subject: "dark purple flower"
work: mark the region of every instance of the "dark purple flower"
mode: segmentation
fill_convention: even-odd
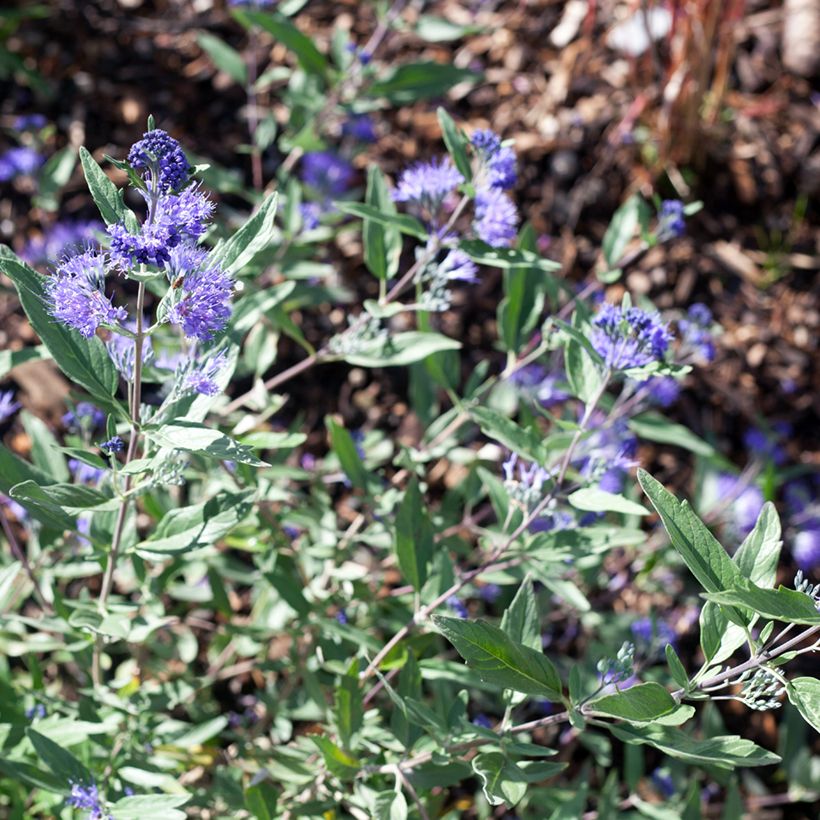
[[[10,149],[0,157],[0,182],[7,182],[21,175],[31,175],[44,163],[44,157],[32,148],[25,146],[18,146]]]
[[[81,484],[97,484],[106,474],[106,469],[98,468],[76,459],[70,459],[67,466],[76,483]]]
[[[14,401],[14,394],[12,390],[0,391],[0,424],[9,418],[21,407],[20,403]]]
[[[55,319],[76,330],[87,339],[93,336],[100,325],[117,325],[125,321],[127,315],[125,309],[114,307],[104,292],[105,279],[109,269],[108,261],[104,253],[90,249],[81,254],[65,258],[58,267],[55,274],[46,281],[50,312]]]
[[[347,119],[342,127],[342,133],[343,135],[362,142],[371,143],[377,141],[377,136],[374,123],[369,114],[356,114]]]
[[[717,484],[717,495],[719,499],[725,499],[729,501],[727,514],[729,522],[739,535],[744,536],[753,529],[764,503],[764,497],[760,488],[753,484],[748,483],[736,476],[726,473],[718,475]]]
[[[649,617],[643,617],[632,623],[630,628],[635,641],[645,654],[649,655],[654,654],[659,650],[663,652],[667,644],[676,645],[677,635],[674,629],[667,622]]]
[[[707,362],[711,362],[715,355],[715,350],[712,330],[713,320],[712,314],[708,307],[700,303],[695,303],[688,309],[686,318],[678,320],[678,327],[681,334],[681,342],[682,352],[690,351]]]
[[[47,713],[46,707],[42,704],[37,704],[31,707],[30,707],[25,710],[25,715],[27,719],[32,720],[35,718],[44,718]]]
[[[155,129],[144,134],[142,139],[135,143],[129,151],[128,160],[132,167],[143,173],[143,177],[155,193],[165,194],[179,190],[188,181],[190,166],[179,143],[163,130]]]
[[[320,217],[327,211],[319,203],[313,202],[307,202],[299,204],[299,212],[302,219],[303,230],[315,230],[320,224]]]
[[[498,600],[502,592],[501,587],[498,585],[493,583],[489,583],[482,586],[478,590],[479,596],[486,602],[491,604]]]
[[[684,213],[684,204],[679,200],[664,200],[661,205],[659,216],[658,232],[658,239],[661,241],[682,236],[685,232],[686,228]]]
[[[807,527],[796,534],[792,543],[792,554],[798,567],[805,572],[813,572],[820,564],[820,520],[813,522],[814,526]]]
[[[648,391],[648,399],[650,403],[658,405],[662,407],[668,407],[675,403],[679,397],[681,392],[680,383],[674,378],[670,376],[655,376],[640,383],[639,387]]]
[[[668,799],[674,796],[676,790],[671,775],[664,769],[656,768],[651,775],[651,780],[656,789],[662,794],[662,796]]]
[[[46,117],[39,113],[33,113],[17,116],[13,125],[14,131],[30,131],[39,130],[45,127],[47,123]]]
[[[326,197],[331,198],[339,196],[349,189],[355,175],[353,167],[336,153],[329,151],[307,152],[302,158],[301,177],[305,183]]]
[[[781,425],[774,425],[770,434],[758,428],[749,428],[744,435],[744,443],[752,458],[773,462],[776,466],[781,466],[787,461],[787,455],[784,449],[778,444],[778,437],[791,435],[791,427],[787,424],[785,428]]]
[[[637,307],[621,308],[605,302],[593,320],[590,340],[594,348],[604,360],[609,369],[626,369],[644,366],[652,362],[662,360],[669,346],[671,339],[668,327],[655,312],[649,313]]]
[[[336,614],[335,618],[340,625],[344,625],[348,624],[348,617],[344,609],[340,609]]]
[[[106,816],[102,806],[98,788],[95,783],[83,784],[75,782],[71,784],[71,793],[67,800],[67,804],[72,807],[78,809],[90,811],[89,820],[102,820]]]
[[[125,444],[123,440],[120,436],[115,436],[99,445],[100,449],[107,455],[112,455],[118,453],[123,452],[125,448]]]
[[[472,723],[477,726],[483,728],[488,729],[492,729],[493,723],[489,717],[483,713],[479,713],[473,718]]]
[[[473,223],[473,229],[480,239],[494,247],[509,247],[517,235],[518,214],[515,206],[511,199],[501,190],[496,187],[483,190],[478,190],[475,201],[475,219]]]

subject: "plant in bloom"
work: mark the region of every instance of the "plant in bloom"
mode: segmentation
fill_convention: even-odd
[[[603,359],[608,369],[617,370],[641,367],[663,359],[669,347],[671,336],[667,326],[656,312],[650,313],[636,307],[619,307],[605,302],[593,319],[590,340],[595,350]]]
[[[19,146],[10,149],[0,156],[0,182],[8,182],[19,176],[32,176],[44,162],[44,157],[34,149],[28,146]]]
[[[97,785],[94,782],[86,784],[75,782],[71,784],[71,791],[66,803],[73,808],[89,811],[88,820],[114,820],[106,812],[101,802],[101,799]]]
[[[330,151],[307,152],[302,158],[301,175],[303,181],[327,199],[337,197],[346,192],[352,183],[355,175],[355,171],[350,163],[334,152]]]
[[[64,220],[56,223],[45,231],[41,235],[28,241],[21,251],[20,256],[31,265],[42,266],[53,265],[63,256],[74,253],[93,242],[98,234],[104,230],[103,224],[97,220],[73,221]]]
[[[13,391],[10,390],[6,391],[0,391],[0,423],[4,422],[10,418],[21,406],[18,402],[14,401],[14,395]]]
[[[681,237],[685,232],[686,226],[684,212],[684,204],[679,200],[664,200],[661,204],[659,215],[658,234],[659,241],[664,241],[668,239]]]
[[[501,189],[494,187],[479,189],[475,201],[475,218],[473,224],[473,228],[477,236],[489,245],[496,247],[506,247],[511,245],[517,234],[518,214],[515,206],[511,199]]]
[[[515,152],[508,146],[503,146],[500,136],[489,130],[479,130],[472,135],[470,141],[479,162],[479,168],[476,177],[476,183],[478,187],[487,187],[505,190],[512,188],[517,180]]]
[[[400,175],[393,197],[395,201],[415,205],[432,218],[436,216],[446,197],[450,194],[464,181],[464,177],[455,167],[448,156],[428,162],[420,162],[411,166]]]
[[[713,316],[708,307],[700,303],[695,303],[689,307],[686,316],[678,321],[678,328],[680,332],[681,348],[681,355],[691,354],[706,362],[711,362],[715,355],[715,349],[712,330],[713,324]]]

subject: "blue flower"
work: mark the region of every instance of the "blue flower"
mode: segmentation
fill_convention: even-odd
[[[150,189],[155,193],[165,194],[179,190],[187,182],[190,172],[190,166],[180,144],[163,130],[155,129],[144,134],[142,139],[135,143],[131,148],[128,155],[128,161],[134,169],[141,171]]]
[[[229,274],[218,267],[206,267],[206,258],[193,253],[184,258],[182,251],[175,259],[183,281],[177,286],[179,295],[168,308],[167,318],[170,322],[182,326],[185,335],[204,341],[209,340],[225,327],[231,314],[231,300],[233,289],[233,281]]]
[[[333,198],[343,194],[351,186],[355,173],[353,167],[345,160],[332,151],[307,152],[302,158],[301,177],[305,183],[326,197]]]
[[[350,42],[346,45],[346,50],[353,55],[363,65],[368,65],[372,59],[372,55],[364,49],[357,47],[354,43]]]
[[[498,600],[502,592],[501,587],[498,585],[491,582],[480,587],[478,591],[479,596],[486,602],[491,604]]]
[[[670,376],[655,376],[639,383],[639,388],[648,391],[648,398],[651,403],[663,407],[669,407],[677,401],[680,395],[681,390],[680,383],[674,378]]]
[[[103,820],[109,817],[104,811],[98,789],[95,783],[84,784],[73,782],[71,785],[71,793],[67,800],[68,805],[74,808],[90,811],[89,820]]]
[[[814,571],[820,564],[820,522],[815,522],[815,526],[804,529],[796,534],[792,543],[792,554],[798,567],[806,572]]]
[[[367,113],[353,115],[342,124],[342,134],[362,142],[371,143],[377,141],[377,136],[374,123],[371,117]]]
[[[674,629],[667,623],[650,617],[644,617],[633,622],[630,628],[635,642],[641,646],[646,655],[653,655],[659,650],[663,652],[667,644],[676,646],[677,635]]]
[[[36,704],[36,705],[29,707],[25,710],[25,717],[30,720],[37,718],[43,718],[46,716],[47,712],[45,705],[41,704]]]
[[[686,227],[684,213],[684,205],[680,200],[675,199],[671,200],[663,200],[659,214],[658,235],[659,241],[664,241],[671,238],[676,238],[681,236],[685,233]]]
[[[99,445],[100,449],[106,454],[111,455],[122,452],[125,448],[125,444],[123,440],[120,436],[115,436]]]
[[[54,275],[47,280],[46,287],[51,315],[60,322],[76,330],[87,339],[93,336],[100,325],[118,325],[127,318],[126,310],[114,307],[104,292],[105,280],[108,270],[108,261],[104,253],[90,249],[81,254],[65,258],[58,267]]]
[[[106,469],[98,468],[76,459],[70,459],[67,466],[76,483],[81,484],[97,484],[106,474]]]
[[[516,237],[518,220],[518,214],[515,206],[511,199],[498,188],[488,188],[477,192],[475,203],[475,219],[473,223],[473,228],[480,239],[494,247],[508,247]]]
[[[476,283],[478,279],[477,275],[478,269],[475,263],[461,250],[456,249],[449,252],[439,266],[438,273],[449,281],[461,281],[469,283]]]
[[[200,394],[211,396],[215,395],[221,390],[216,379],[227,363],[227,356],[221,352],[194,366],[187,376],[184,383],[185,387]]]
[[[301,217],[304,230],[313,230],[319,227],[321,215],[326,212],[319,203],[311,202],[299,204],[299,212]]]
[[[32,148],[24,146],[9,149],[0,158],[0,182],[7,182],[21,175],[31,175],[44,163],[44,157]]]
[[[464,604],[457,596],[453,595],[448,598],[446,602],[448,607],[458,618],[467,619],[469,616],[468,610]]]
[[[514,187],[517,178],[516,169],[516,158],[512,149],[502,145],[500,136],[489,130],[478,130],[472,136],[470,141],[481,164],[481,169],[478,174],[477,185],[505,190]]]
[[[773,426],[772,432],[768,433],[758,428],[750,428],[744,435],[744,444],[753,458],[772,461],[776,466],[782,466],[787,460],[787,453],[778,442],[778,438],[790,436],[791,432],[791,426],[787,424],[781,424]]]
[[[392,195],[394,201],[416,204],[429,210],[432,215],[439,209],[445,197],[454,191],[464,179],[448,156],[431,162],[419,162],[409,167],[400,175],[397,186]]]
[[[46,117],[39,113],[23,114],[15,118],[13,127],[15,131],[39,130],[45,127],[47,123]]]
[[[729,523],[740,536],[745,536],[753,529],[764,503],[764,496],[759,487],[731,474],[723,473],[718,476],[717,483],[717,498],[722,499],[731,499],[728,511]]]
[[[635,307],[624,309],[604,302],[592,323],[593,327],[590,339],[594,348],[604,360],[609,369],[624,369],[640,367],[662,359],[668,348],[671,338],[668,327],[656,312],[650,313]]]
[[[567,400],[570,395],[559,386],[566,381],[562,369],[552,374],[547,372],[543,365],[532,363],[518,370],[510,376],[510,382],[517,386],[523,394],[537,401],[545,407],[550,407]]]
[[[0,392],[0,424],[9,418],[21,407],[20,403],[14,401],[14,394],[12,390]]]
[[[28,241],[21,251],[20,256],[31,265],[46,265],[54,262],[65,254],[79,252],[89,243],[95,239],[97,233],[103,230],[104,226],[99,221],[65,221],[57,222],[40,236]]]
[[[483,728],[488,729],[492,729],[493,724],[489,717],[483,713],[479,713],[473,718],[472,723],[477,726]]]
[[[668,771],[664,769],[656,768],[651,775],[651,780],[653,784],[663,797],[668,799],[674,796],[676,790],[674,782]]]
[[[678,325],[681,334],[682,352],[690,351],[707,362],[711,362],[715,355],[715,348],[711,329],[713,322],[712,314],[708,307],[700,303],[695,303],[688,309],[686,318],[679,320]]]
[[[341,625],[348,625],[348,617],[344,609],[340,609],[336,614],[335,618],[337,622]]]

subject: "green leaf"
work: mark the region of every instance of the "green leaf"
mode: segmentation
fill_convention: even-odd
[[[467,151],[467,140],[447,111],[442,107],[437,107],[437,115],[442,131],[443,140],[456,167],[467,183],[472,180],[472,170],[470,161]]]
[[[124,204],[122,193],[104,172],[85,147],[80,147],[79,154],[84,174],[93,199],[106,225],[110,225],[125,222],[130,231],[132,227],[129,223],[128,215],[133,221],[134,217]]]
[[[45,164],[38,175],[37,193],[33,199],[36,206],[47,211],[54,211],[58,209],[59,205],[58,193],[69,181],[76,165],[77,159],[77,153],[73,145],[68,145],[53,154]]]
[[[428,577],[428,566],[433,556],[434,539],[433,528],[420,491],[417,478],[413,475],[409,482],[396,516],[396,551],[399,567],[403,575],[416,590],[420,591]]]
[[[700,625],[700,643],[707,661],[715,664],[720,663],[730,657],[741,646],[746,642],[746,632],[743,627],[730,622],[717,604],[707,601],[702,608],[699,619]]]
[[[374,820],[405,820],[408,816],[408,809],[406,800],[402,792],[390,791],[386,791],[376,795],[374,802]]]
[[[798,710],[803,717],[816,731],[820,733],[820,679],[809,677],[801,677],[791,680],[787,685],[787,693],[790,701]]]
[[[633,686],[623,691],[598,698],[588,703],[584,711],[588,711],[629,721],[652,721],[674,711],[678,706],[677,702],[665,688],[653,682]]]
[[[607,492],[598,488],[590,487],[580,489],[570,494],[567,499],[572,506],[579,510],[597,512],[611,511],[631,515],[647,515],[651,512],[641,505],[620,495]]]
[[[472,761],[473,770],[481,778],[483,791],[488,802],[492,805],[498,805],[505,804],[513,808],[523,797],[527,790],[527,784],[515,764],[507,759],[501,752],[482,752],[475,756]]]
[[[545,259],[539,255],[530,251],[510,248],[495,248],[479,240],[469,239],[460,241],[458,247],[468,255],[475,262],[489,266],[504,269],[521,266],[534,268],[546,272],[552,272],[561,269],[560,263]]]
[[[363,695],[359,679],[359,666],[358,659],[353,659],[345,675],[342,676],[335,692],[335,711],[336,723],[340,739],[344,748],[350,748],[352,738],[361,728],[363,720]]]
[[[638,225],[641,200],[638,195],[633,195],[622,205],[616,211],[604,236],[602,247],[603,254],[609,268],[614,268],[621,258]]]
[[[674,648],[671,644],[667,644],[665,648],[665,654],[673,680],[681,687],[685,689],[689,686],[689,678],[685,668],[679,658]]]
[[[503,274],[504,298],[498,303],[497,316],[500,338],[506,351],[518,352],[529,342],[543,312],[549,281],[542,270],[532,267],[517,266],[506,269]]]
[[[51,357],[45,345],[39,345],[32,347],[28,347],[17,350],[4,350],[0,351],[0,378],[3,378],[16,367],[27,362],[32,361],[45,360]]]
[[[220,38],[208,32],[200,32],[197,37],[197,41],[201,48],[207,52],[218,69],[228,75],[237,83],[243,86],[248,82],[247,67],[241,54]]]
[[[23,307],[33,328],[38,334],[60,368],[72,381],[82,386],[98,399],[108,409],[116,408],[124,415],[118,404],[112,399],[118,387],[119,376],[102,342],[97,338],[86,339],[53,319],[47,308],[48,299],[44,288],[45,278],[24,263],[8,247],[0,245],[0,268],[15,284]]]
[[[278,795],[273,785],[265,780],[247,787],[244,792],[244,798],[245,808],[258,820],[275,820]]]
[[[434,616],[433,620],[436,627],[455,647],[471,668],[475,669],[482,680],[523,693],[545,697],[551,700],[560,700],[562,693],[561,681],[552,663],[542,653],[514,641],[502,630],[484,621],[469,621],[438,616]]]
[[[537,650],[541,648],[541,636],[540,621],[535,593],[531,579],[528,575],[519,588],[511,604],[504,612],[501,623],[501,629],[514,641],[532,649]]]
[[[163,425],[157,428],[150,426],[145,427],[151,438],[163,447],[201,454],[214,459],[240,462],[255,467],[269,466],[266,462],[259,460],[249,449],[217,430],[196,423],[179,421],[173,424]]]
[[[20,416],[24,427],[32,443],[31,458],[35,465],[58,481],[63,482],[69,481],[70,475],[57,440],[43,421],[24,410]]]
[[[745,578],[739,578],[733,589],[707,594],[705,598],[723,606],[740,606],[764,617],[789,623],[808,625],[820,625],[820,615],[812,598],[801,592],[781,586],[776,589],[761,588]]]
[[[681,730],[668,727],[641,727],[612,724],[607,727],[615,736],[626,743],[650,745],[673,757],[694,765],[713,766],[729,770],[739,767],[756,766],[777,764],[780,760],[779,756],[762,748],[751,741],[737,736],[718,736],[703,740],[695,740]]]
[[[568,333],[564,351],[565,370],[572,393],[586,403],[592,400],[600,391],[603,377],[600,367],[585,345],[586,338],[583,334],[582,328],[583,322],[577,311],[573,318],[572,328],[575,333]],[[576,334],[581,334],[583,341],[577,338]]]
[[[352,365],[363,367],[383,367],[405,365],[420,361],[437,352],[460,349],[461,342],[434,332],[408,331],[391,335],[386,342],[380,338],[364,344],[355,353],[349,353],[339,356]]]
[[[392,278],[397,273],[402,245],[400,231],[394,226],[386,225],[384,221],[366,217],[363,226],[364,262],[376,279],[385,280]],[[396,215],[396,206],[392,199],[383,175],[377,165],[372,165],[368,168],[366,196],[367,205],[377,210],[383,215]]]
[[[71,484],[48,484],[42,487],[31,480],[12,486],[9,495],[32,512],[40,511],[44,514],[52,516],[54,521],[60,521],[63,528],[74,529],[74,519],[79,512],[108,505],[112,498],[91,487]],[[117,506],[118,502],[113,502],[112,507]]]
[[[367,96],[375,98],[384,97],[394,103],[402,104],[433,97],[441,97],[454,86],[462,82],[478,82],[482,75],[469,69],[460,68],[450,63],[425,62],[402,63],[386,76],[378,80],[365,90]]]
[[[638,469],[638,481],[660,516],[673,545],[683,558],[690,570],[707,592],[717,592],[735,587],[742,577],[726,551],[685,501],[681,502],[645,471]]]
[[[269,33],[277,40],[281,42],[295,54],[300,65],[306,73],[324,78],[328,68],[326,59],[318,50],[311,39],[298,30],[293,24],[284,17],[278,14],[269,14],[264,12],[243,10],[243,16]]]
[[[351,780],[357,775],[361,767],[360,761],[340,748],[327,737],[314,735],[310,738],[320,751],[327,767],[331,773],[343,780]]]
[[[366,491],[368,480],[367,472],[361,459],[350,432],[328,415],[325,421],[330,437],[332,450],[338,458],[343,470],[354,486]]]
[[[256,493],[253,488],[239,493],[220,493],[207,501],[187,507],[170,510],[162,519],[148,539],[139,543],[135,548],[140,555],[154,561],[158,555],[163,556],[179,554],[211,545],[224,536],[250,513]]]
[[[76,757],[43,735],[30,727],[26,729],[26,734],[40,760],[57,776],[64,779],[67,784],[78,783],[89,784],[94,781],[89,771]]]
[[[374,222],[422,240],[428,239],[429,232],[419,220],[410,215],[383,211],[371,204],[343,201],[334,201],[335,206],[342,212]]]
[[[138,795],[122,798],[111,807],[112,816],[120,820],[183,820],[186,816],[185,812],[177,810],[177,807],[186,804],[191,798],[187,795],[156,795]]]
[[[780,520],[775,507],[771,502],[765,502],[754,528],[747,536],[732,558],[742,575],[759,586],[772,588],[776,580],[777,568],[782,544]]]
[[[715,455],[715,449],[684,426],[670,421],[660,414],[652,412],[647,412],[634,417],[627,422],[630,428],[637,436],[649,441],[677,446],[699,455],[709,458]]]
[[[460,25],[444,18],[425,14],[419,17],[416,32],[419,38],[428,43],[441,42],[448,42],[466,37],[481,31],[481,27],[477,25]]]
[[[470,410],[470,414],[477,422],[485,435],[521,456],[540,465],[544,464],[547,459],[548,454],[543,444],[543,435],[534,429],[523,428],[506,416],[494,410],[484,407],[475,407]]]
[[[267,197],[259,208],[227,241],[218,243],[209,254],[208,264],[219,267],[231,274],[237,274],[261,251],[268,248],[276,233],[274,222],[277,208],[278,195],[275,191]]]

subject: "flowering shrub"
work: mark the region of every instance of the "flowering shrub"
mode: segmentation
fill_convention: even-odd
[[[719,327],[702,303],[675,314],[624,293],[623,273],[650,248],[679,239],[699,204],[631,196],[612,217],[595,268],[577,289],[518,210],[514,190],[526,170],[512,143],[486,127],[464,131],[440,109],[441,146],[388,178],[366,152],[388,129],[373,113],[481,81],[480,63],[384,60],[379,50],[405,3],[383,4],[373,36],[358,45],[340,27],[326,43],[303,34],[292,21],[304,0],[229,0],[230,15],[245,33],[241,52],[209,29],[196,38],[221,76],[243,89],[251,187],[235,171],[198,161],[154,122],[122,158],[105,157],[120,187],[85,149],[78,157],[101,219],[50,218],[79,154],[73,145],[48,156],[54,129],[36,113],[15,120],[0,151],[0,186],[31,198],[43,229],[15,254],[2,247],[0,263],[42,343],[0,353],[0,377],[24,362],[52,359],[71,385],[62,412],[34,416],[14,389],[0,389],[0,524],[9,547],[0,558],[0,814],[18,817],[162,818],[203,817],[469,817],[697,816],[722,795],[724,815],[739,814],[740,787],[789,783],[781,797],[809,799],[818,792],[805,732],[820,723],[818,683],[808,663],[819,642],[817,478],[789,465],[783,428],[749,430],[740,474],[708,442],[664,414],[680,400],[685,374],[714,360]],[[446,43],[470,32],[478,3],[460,9],[457,24],[411,6],[399,32]],[[683,480],[649,456],[649,441],[675,447],[695,465],[694,507],[679,500],[641,466],[680,486]],[[501,297],[486,330],[495,353],[478,356],[459,318],[490,293]],[[337,388],[337,374],[361,386],[370,368],[394,393],[387,401]],[[333,245],[373,274],[358,305]],[[776,751],[751,716],[787,704]],[[297,388],[312,378],[334,410],[325,417]],[[185,4],[203,25],[217,20],[197,4]]]

